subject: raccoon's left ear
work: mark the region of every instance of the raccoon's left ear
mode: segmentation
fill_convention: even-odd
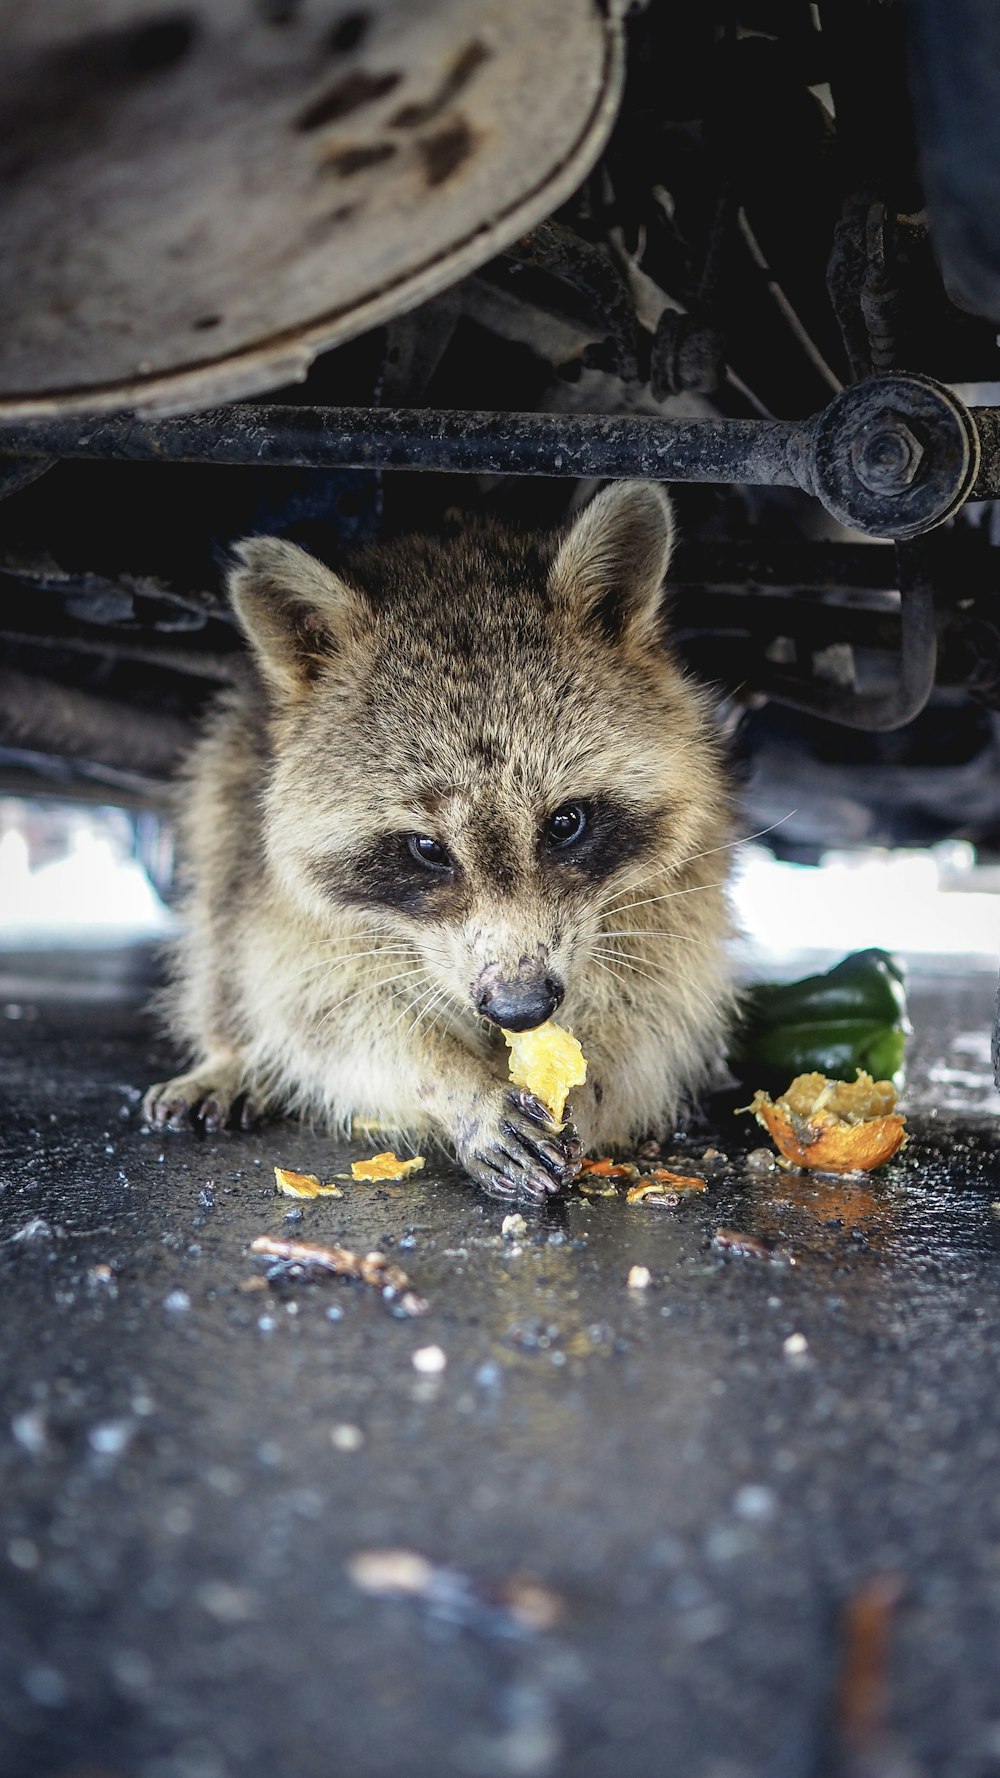
[[[583,510],[559,546],[548,578],[552,597],[584,621],[596,623],[611,642],[628,641],[642,648],[660,645],[664,582],[675,536],[671,500],[660,485],[648,483],[618,483],[602,491]]]

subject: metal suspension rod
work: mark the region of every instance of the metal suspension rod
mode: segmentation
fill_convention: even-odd
[[[92,458],[285,467],[410,468],[456,472],[797,485],[790,447],[803,430],[786,422],[755,420],[666,420],[655,417],[476,412],[451,410],[239,405],[199,413],[147,420],[128,414],[86,418],[78,416],[0,427],[0,451],[21,458]]]
[[[672,420],[657,416],[540,414],[451,410],[236,405],[203,413],[150,419],[131,414],[62,417],[0,425],[0,455],[14,459],[14,484],[20,486],[34,459],[87,458],[295,467],[406,468],[452,472],[797,486],[818,497],[839,522],[866,535],[900,540],[919,536],[950,517],[973,492],[983,499],[1000,490],[1000,409],[967,410],[952,391],[922,376],[894,372],[842,390],[822,413],[804,422],[739,419]]]

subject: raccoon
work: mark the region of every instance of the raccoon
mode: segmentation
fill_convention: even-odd
[[[482,521],[453,542],[413,537],[362,550],[338,573],[287,541],[258,537],[238,544],[229,592],[254,663],[245,683],[223,696],[189,762],[180,826],[189,887],[170,1000],[171,1029],[195,1054],[192,1071],[149,1090],[144,1109],[154,1127],[219,1127],[279,1108],[347,1130],[361,1118],[392,1134],[438,1138],[488,1193],[536,1201],[569,1185],[583,1150],[613,1151],[665,1130],[720,1057],[733,1004],[724,880],[730,820],[726,782],[706,695],[683,676],[664,639],[664,582],[674,533],[669,497],[655,485],[621,483],[600,493],[561,534],[538,539]],[[557,1013],[583,1044],[589,1078],[570,1098],[571,1122],[559,1127],[538,1099],[509,1085],[502,1029],[528,1030]]]

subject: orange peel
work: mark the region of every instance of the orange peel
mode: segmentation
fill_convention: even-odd
[[[639,1168],[633,1163],[614,1161],[611,1156],[590,1159],[585,1157],[581,1162],[579,1171],[581,1177],[601,1178],[607,1180],[634,1180],[639,1178]]]
[[[905,1119],[895,1111],[895,1090],[890,1080],[876,1081],[861,1069],[853,1083],[831,1080],[819,1073],[799,1075],[775,1102],[764,1091],[757,1091],[748,1109],[768,1131],[782,1156],[798,1167],[833,1172],[869,1171],[891,1159],[906,1142]]]
[[[296,1199],[311,1200],[320,1197],[342,1197],[343,1194],[338,1186],[331,1184],[322,1184],[315,1175],[304,1174],[274,1165],[274,1171],[277,1193]]]
[[[660,1167],[653,1167],[643,1174],[643,1181],[653,1181],[675,1193],[693,1193],[708,1191],[708,1183],[702,1176],[689,1176],[681,1175]]]
[[[422,1169],[425,1164],[425,1157],[417,1156],[407,1160],[400,1159],[391,1151],[385,1151],[366,1160],[351,1163],[351,1175],[352,1179],[371,1182],[394,1181],[404,1178]]]

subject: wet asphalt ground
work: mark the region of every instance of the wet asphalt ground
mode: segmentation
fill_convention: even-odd
[[[273,1162],[330,1178],[361,1152],[287,1124],[204,1141],[143,1134],[136,1102],[170,1057],[136,1007],[123,962],[40,981],[37,962],[12,960],[0,989],[4,1101],[0,1142],[0,1305],[4,1353],[0,1448],[0,1773],[6,1778],[642,1778],[986,1778],[1000,1774],[1000,1163],[987,1052],[995,982],[955,966],[915,983],[910,1145],[880,1177],[852,1181],[747,1170],[764,1136],[719,1104],[705,1125],[664,1146],[710,1187],[669,1210],[575,1197],[503,1237],[504,1208],[481,1199],[445,1164],[394,1187],[344,1183],[344,1196],[298,1207],[274,1195]],[[386,1252],[429,1306],[414,1318],[361,1282],[267,1274],[247,1248],[261,1233]],[[719,1226],[753,1235],[774,1257],[725,1255],[711,1244]],[[649,1268],[648,1288],[627,1287],[631,1267]]]

